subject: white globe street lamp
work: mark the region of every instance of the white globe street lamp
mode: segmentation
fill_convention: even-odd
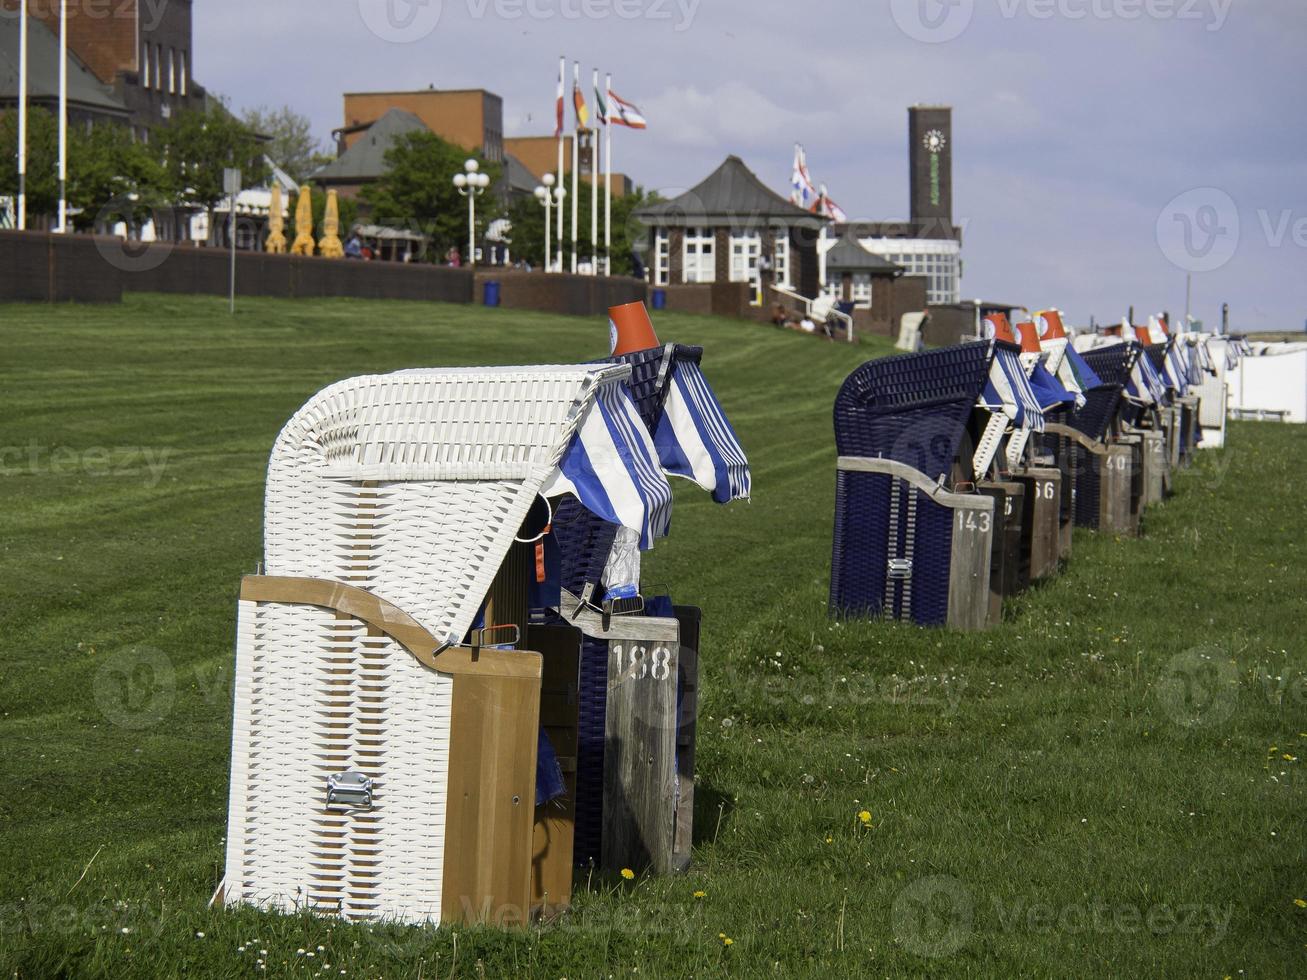
[[[491,181],[487,174],[479,172],[479,162],[474,159],[468,159],[464,165],[464,173],[459,173],[454,176],[452,181],[459,194],[468,199],[469,215],[468,264],[474,266],[476,262],[475,243],[475,199],[486,191]]]
[[[561,222],[562,209],[566,198],[568,194],[566,187],[560,181],[553,193],[555,206],[559,209],[560,221]],[[557,269],[560,273],[563,271],[564,253],[564,242],[563,237],[560,233],[557,245]]]
[[[551,212],[554,199],[553,188],[556,181],[554,175],[550,173],[545,173],[542,179],[542,185],[538,185],[534,190],[534,195],[545,209],[544,269],[547,274],[550,270],[552,265],[551,232]]]

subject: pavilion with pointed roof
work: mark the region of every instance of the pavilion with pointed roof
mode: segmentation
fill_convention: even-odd
[[[817,241],[828,220],[797,206],[767,187],[739,157],[731,154],[714,172],[684,194],[639,208],[634,214],[650,231],[648,260],[653,284],[659,286],[701,283],[753,283],[760,301],[767,301],[767,288],[772,282],[813,298],[820,288]]]

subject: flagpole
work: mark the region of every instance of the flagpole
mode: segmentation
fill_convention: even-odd
[[[574,65],[574,79],[573,102],[574,123],[572,151],[572,192],[571,215],[571,272],[575,275],[578,271],[579,173],[579,136],[580,122],[575,101],[576,92],[579,91],[579,60]]]
[[[563,267],[564,243],[564,216],[562,202],[559,200],[556,215],[557,261],[558,271],[562,273]],[[559,188],[565,188],[564,149],[565,133],[564,127],[560,124],[558,128],[558,160],[557,179]],[[565,98],[565,56],[560,56],[559,83],[559,99]]]
[[[828,284],[827,280],[828,276],[827,257],[824,246],[826,241],[826,222],[822,221],[820,226],[819,233],[819,278],[821,287],[825,288]],[[823,183],[820,190],[820,196],[818,202],[818,213],[820,214],[826,193],[826,187]]]
[[[598,276],[599,250],[598,223],[599,197],[599,175],[600,143],[597,130],[591,129],[591,169],[590,173],[591,193],[591,224],[590,232],[592,260],[591,265],[591,276]],[[597,96],[598,92],[599,72],[594,67],[592,79],[593,89]],[[606,120],[601,119],[600,121],[607,125]]]
[[[18,134],[18,178],[17,229],[26,230],[26,182],[27,160],[28,94],[28,21],[27,0],[21,0],[20,23]]]
[[[606,113],[604,162],[605,166],[605,220],[604,243],[604,276],[611,276],[611,215],[612,193],[612,98],[611,73],[607,73],[605,84],[605,99]]]
[[[66,195],[68,132],[68,63],[67,28],[68,0],[61,0],[60,11],[60,42],[59,46],[60,58],[59,81],[59,193],[58,230],[61,235],[67,232],[67,202]]]

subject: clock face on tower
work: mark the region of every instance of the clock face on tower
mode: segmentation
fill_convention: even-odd
[[[944,149],[947,143],[946,136],[938,129],[927,132],[923,140],[924,147],[933,154],[938,154]]]

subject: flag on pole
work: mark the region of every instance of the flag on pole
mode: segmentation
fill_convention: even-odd
[[[825,186],[823,184],[817,204],[813,206],[812,210],[819,215],[829,218],[838,223],[848,223],[848,215],[830,198]]]
[[[814,204],[819,196],[808,174],[806,163],[806,154],[801,144],[795,143],[795,153],[794,168],[792,178],[792,191],[790,199],[792,203],[805,209],[810,209]]]
[[[594,94],[596,102],[595,107],[595,114],[600,123],[607,125],[609,121],[608,103],[600,87],[596,84],[594,90]]]
[[[557,90],[556,111],[556,127],[555,138],[561,138],[564,129],[565,113],[564,105],[565,89],[565,70],[564,63],[560,60],[560,67]]]
[[[580,129],[590,129],[589,121],[590,116],[579,81],[575,81],[574,86],[573,97],[577,126]]]
[[[647,123],[643,114],[637,106],[623,99],[609,88],[607,106],[610,107],[609,121],[614,125],[620,125],[634,129],[643,130],[647,128]]]

